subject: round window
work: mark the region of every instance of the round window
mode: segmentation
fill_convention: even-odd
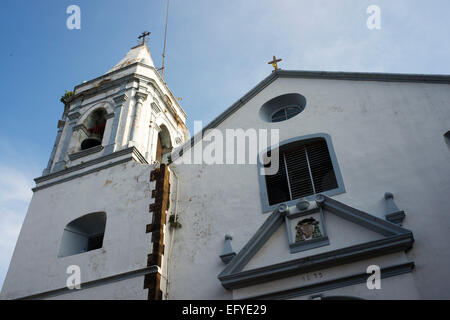
[[[274,122],[278,122],[290,119],[298,114],[302,111],[298,106],[286,106],[288,107],[284,107],[272,114],[271,121]]]
[[[303,111],[306,105],[306,101],[305,97],[299,94],[295,93],[291,93],[276,97],[270,100],[263,105],[260,110],[260,114],[263,120],[270,122],[279,122],[287,120],[297,115]]]

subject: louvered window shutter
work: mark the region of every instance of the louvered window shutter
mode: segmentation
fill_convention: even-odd
[[[311,173],[314,186],[315,193],[320,193],[329,190],[337,188],[338,186],[335,174],[330,156],[327,145],[325,141],[322,141],[306,146]]]
[[[327,144],[325,140],[320,140],[308,144],[304,144],[300,146],[290,147],[289,145],[281,147],[279,155],[279,169],[276,175],[266,176],[266,183],[269,205],[272,205],[308,196],[337,188],[338,186]]]
[[[285,202],[291,200],[288,184],[285,165],[284,160],[284,156],[280,151],[279,156],[279,169],[277,173],[273,175],[265,175],[268,199],[270,205]]]
[[[291,193],[291,200],[301,198],[315,193],[314,192],[308,166],[308,162],[306,154],[304,147],[300,147],[291,151],[285,152],[284,155],[287,166],[287,170],[289,178],[289,182]]]

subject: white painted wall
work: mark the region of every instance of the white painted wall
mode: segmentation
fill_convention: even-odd
[[[388,191],[393,192],[397,205],[408,213],[403,226],[413,231],[416,241],[412,250],[407,253],[407,257],[418,265],[409,278],[414,283],[398,287],[396,297],[414,297],[408,292],[411,286],[416,286],[419,298],[450,298],[448,271],[450,267],[450,255],[447,238],[450,222],[448,215],[450,187],[450,153],[442,135],[450,129],[450,85],[444,84],[285,78],[280,78],[267,87],[221,124],[218,128],[223,131],[227,128],[280,128],[280,141],[294,137],[317,133],[328,133],[331,137],[347,192],[333,198],[382,218],[385,212],[383,194]],[[225,266],[218,257],[223,249],[224,235],[228,233],[233,236],[233,248],[238,252],[268,217],[261,212],[257,165],[173,165],[172,169],[180,176],[179,215],[183,228],[176,232],[170,267],[170,286],[169,297],[173,299],[218,299],[231,298],[233,294],[222,287],[217,277]],[[304,95],[307,100],[306,109],[296,117],[280,123],[266,123],[259,116],[259,110],[263,103],[279,95],[294,92]],[[273,253],[275,262],[277,254]]]
[[[74,253],[80,252],[80,248],[87,248],[88,244],[88,236],[69,230],[66,226],[65,231],[62,236],[58,252],[58,257],[63,257],[71,255]]]
[[[151,234],[147,234],[145,228],[153,220],[148,206],[155,200],[151,198],[151,191],[155,183],[149,183],[150,173],[155,167],[151,165],[140,165],[133,161],[85,175],[87,171],[130,157],[128,154],[91,165],[73,172],[62,172],[48,180],[38,183],[38,187],[80,174],[84,176],[35,191],[22,228],[2,291],[1,298],[17,298],[66,287],[66,268],[73,264],[80,265],[82,272],[82,283],[146,267],[147,255],[151,253]],[[98,88],[96,93],[77,98],[71,103],[69,114],[80,113],[78,119],[67,119],[53,160],[53,170],[57,161],[64,160],[67,168],[82,164],[109,154],[108,145],[115,143],[113,153],[133,146],[151,163],[155,160],[158,127],[163,125],[168,128],[173,147],[182,143],[189,137],[185,125],[186,115],[153,66],[133,64],[75,87],[75,95]],[[57,258],[64,228],[71,221],[85,214],[100,211],[107,213],[107,223],[103,244],[103,248],[72,256]],[[96,108],[105,108],[108,114],[119,114],[116,136],[109,140],[113,129],[114,117],[110,117],[107,121],[102,143],[103,150],[71,161],[67,156],[80,151],[81,137],[79,132],[72,132],[70,125],[80,125]],[[143,298],[143,277],[140,285],[134,288],[131,280],[121,281],[116,284],[91,288],[75,294],[64,294],[62,298],[82,297],[88,299],[92,297],[127,298]],[[135,139],[129,139],[135,113],[138,92],[146,94],[135,127]],[[113,99],[124,94],[128,97],[120,106]],[[120,83],[103,91],[102,87],[116,80]],[[132,74],[139,78],[132,81],[123,78]],[[163,261],[163,277],[166,271],[165,261]],[[166,282],[162,281],[161,288],[165,290]],[[133,154],[132,158],[138,162],[137,155]],[[108,297],[107,290],[114,290]],[[159,111],[151,105],[159,105]],[[71,249],[63,248],[62,253]],[[66,142],[68,151],[64,152]]]
[[[376,300],[416,300],[421,298],[415,285],[413,275],[411,274],[403,274],[388,278],[384,282],[382,279],[382,285],[380,290],[376,289],[368,290],[366,284],[364,283],[344,287],[327,291],[319,294],[323,294],[323,297],[343,296],[352,297],[358,297],[363,299]],[[292,300],[307,300],[311,295],[306,295],[292,298]]]
[[[302,287],[342,278],[366,273],[367,266],[372,265],[377,265],[381,268],[389,267],[407,262],[407,258],[403,252],[399,252],[336,267],[326,268],[321,270],[272,281],[248,287],[237,289],[233,291],[233,299],[248,299],[265,294]],[[381,281],[381,290],[368,290],[366,282],[353,286],[359,289],[357,292],[345,287],[333,290],[333,294],[328,291],[314,293],[314,294],[337,295],[337,292],[346,292],[345,295],[367,299],[373,299],[373,297],[392,299],[417,299],[419,295],[412,276],[410,273],[383,279]],[[400,276],[401,278],[395,282],[395,286],[391,286],[391,281]],[[300,295],[293,298],[308,298],[311,294],[306,295]],[[394,296],[393,291],[400,294]]]
[[[21,230],[1,294],[1,298],[17,298],[65,287],[68,276],[65,271],[69,265],[80,265],[82,283],[147,267],[147,255],[152,251],[151,234],[146,232],[146,225],[152,222],[152,215],[149,211],[149,205],[155,200],[150,197],[156,182],[150,182],[150,172],[155,168],[150,165],[143,165],[132,161],[106,169],[35,192],[31,201],[28,212]],[[91,212],[105,212],[107,216],[106,228],[102,248],[80,254],[59,258],[57,256],[64,228],[72,220]],[[105,295],[105,289],[93,288],[85,296],[77,292],[78,297],[86,298],[99,294],[98,298],[102,297],[130,299],[146,297],[147,291],[143,289],[143,277],[140,277],[139,287],[130,286],[130,280],[116,282],[109,296]]]
[[[333,198],[375,215],[384,219],[384,191],[393,192],[398,206],[408,213],[403,226],[413,231],[416,241],[413,249],[407,253],[345,266],[331,270],[329,276],[339,276],[351,271],[361,271],[366,264],[376,262],[387,265],[394,262],[413,260],[417,266],[413,273],[386,279],[387,291],[365,293],[363,285],[337,289],[336,293],[372,298],[450,298],[448,271],[450,264],[450,253],[446,239],[450,224],[448,216],[450,184],[450,153],[443,137],[450,127],[450,89],[448,85],[430,84],[281,78],[271,84],[220,125],[221,130],[228,128],[280,128],[280,140],[316,133],[328,133],[331,137],[347,192]],[[3,288],[1,298],[15,298],[64,287],[67,279],[66,267],[75,263],[82,269],[82,282],[94,280],[145,267],[151,248],[150,234],[145,233],[145,226],[152,221],[147,208],[153,200],[150,196],[154,184],[148,181],[153,166],[141,165],[131,161],[35,192],[17,244]],[[224,290],[216,276],[226,267],[220,259],[226,233],[233,236],[233,247],[236,252],[242,248],[269,215],[262,214],[257,165],[174,165],[170,166],[178,178],[171,182],[171,212],[177,211],[183,228],[166,231],[166,254],[162,269],[162,288],[171,299],[231,299],[280,290],[296,284],[293,279],[232,291]],[[100,211],[107,212],[107,223],[103,248],[74,256],[56,258],[63,230],[67,223],[85,214]],[[307,97],[307,106],[303,113],[287,121],[275,124],[264,122],[259,116],[259,109],[263,103],[279,94],[297,92]],[[58,298],[89,298],[93,297],[142,299],[146,297],[141,276]],[[329,248],[336,248],[372,239],[373,235],[359,228],[352,229],[331,216],[326,218],[331,243]],[[291,256],[282,245],[284,227],[277,233],[248,266],[259,266],[306,255],[305,251]],[[145,126],[149,118],[160,126],[167,115],[151,118],[149,97],[143,107],[141,131],[137,146],[143,155],[148,147],[149,130]],[[126,146],[131,111],[126,108],[134,103],[130,99],[121,119],[121,148]],[[138,87],[129,88],[132,98]],[[314,249],[323,253],[326,247]]]
[[[147,300],[147,290],[143,290],[142,288],[144,281],[144,276],[138,276],[119,281],[116,281],[102,285],[93,287],[85,288],[81,290],[74,289],[66,293],[54,296],[50,296],[43,300]]]

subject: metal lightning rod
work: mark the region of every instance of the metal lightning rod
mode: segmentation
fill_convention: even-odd
[[[169,4],[170,0],[168,0],[167,3],[166,17],[165,30],[164,44],[162,56],[163,57],[162,64],[162,68],[161,78],[164,79],[164,75],[165,61],[166,41],[167,37],[167,28],[168,22]]]

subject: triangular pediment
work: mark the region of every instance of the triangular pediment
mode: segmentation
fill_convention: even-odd
[[[404,251],[410,249],[414,240],[411,231],[325,196],[319,194],[315,201],[311,202],[307,207],[301,210],[295,208],[291,213],[286,205],[280,205],[266,220],[263,224],[237,255],[229,262],[223,271],[218,277],[224,287],[230,289],[239,288],[268,281],[338,265],[400,251]]]
[[[288,238],[287,234],[290,230],[291,234],[296,234],[295,226],[302,217],[286,222],[279,227],[244,267],[243,271],[264,267],[273,264],[281,263],[289,260],[301,258],[364,243],[370,242],[383,239],[385,236],[364,227],[348,221],[324,209],[323,212],[328,241],[322,245],[295,252],[288,243]]]

